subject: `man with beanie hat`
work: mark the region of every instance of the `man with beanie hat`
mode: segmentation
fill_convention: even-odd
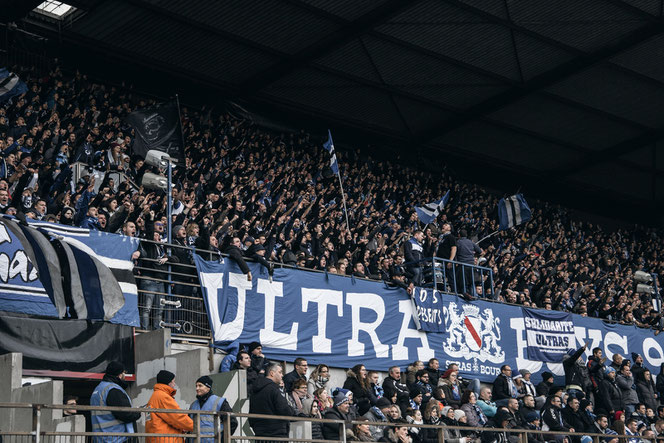
[[[258,377],[253,384],[250,396],[250,406],[249,413],[282,416],[290,416],[295,415],[295,411],[289,405],[286,399],[282,394],[279,387],[283,380],[283,369],[281,365],[273,362],[267,369],[265,377]],[[267,437],[274,437],[287,438],[289,435],[289,422],[284,420],[256,418],[249,418],[249,423],[256,436]]]
[[[617,410],[624,410],[624,402],[621,390],[616,383],[616,371],[611,366],[604,368],[604,376],[599,385],[598,396],[596,399],[596,405],[598,409],[601,409],[610,416],[614,415]]]
[[[643,358],[640,354],[633,352],[631,353],[632,361],[633,363],[631,367],[631,371],[635,379],[639,379],[639,373],[643,372],[646,369],[643,365]]]
[[[233,412],[225,398],[213,394],[212,389],[213,381],[208,375],[203,375],[197,380],[195,386],[197,400],[192,403],[189,410],[195,410],[219,412],[219,411],[228,412]],[[200,415],[200,423],[201,443],[213,443],[218,440],[214,437],[214,415]],[[231,435],[234,433],[238,425],[238,421],[235,417],[231,417],[230,421],[231,429]],[[221,441],[224,441],[223,427],[227,421],[223,417],[219,430]],[[196,418],[194,414],[190,414],[191,419],[195,422]]]
[[[251,357],[252,366],[258,374],[264,374],[267,367],[272,363],[266,358],[262,352],[262,346],[260,342],[251,342],[248,347],[248,351]]]
[[[117,361],[111,361],[108,365],[101,382],[95,388],[90,399],[90,406],[97,406],[132,407],[131,401],[125,390],[127,387],[125,380],[125,369],[123,364]],[[127,433],[135,433],[135,423],[140,417],[142,413],[136,412],[111,411],[91,411],[91,416],[92,432]],[[128,437],[93,437],[93,443],[100,443],[111,440],[116,443],[120,443],[126,441]]]
[[[420,388],[416,385],[414,385],[410,390],[410,407],[415,410],[419,410],[422,403],[423,394]]]
[[[145,429],[146,433],[165,434],[182,434],[185,432],[193,430],[193,421],[187,414],[167,413],[162,413],[152,412],[149,419],[146,420]],[[146,407],[157,409],[181,409],[174,398],[177,391],[175,381],[175,374],[166,370],[160,370],[156,378],[157,382],[154,387],[154,391]],[[184,440],[179,437],[147,437],[145,443],[180,443]]]
[[[333,397],[334,405],[333,407],[326,410],[323,416],[324,419],[333,420],[342,420],[348,422],[350,422],[349,412],[351,403],[350,396],[345,393],[343,389],[336,389]],[[342,428],[341,424],[333,423],[323,423],[323,435],[325,440],[342,440],[341,432]]]

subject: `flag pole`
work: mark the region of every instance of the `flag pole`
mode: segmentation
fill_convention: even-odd
[[[477,243],[478,244],[487,239],[493,236],[499,232],[501,231],[499,230],[497,230],[492,233],[479,240]]]
[[[350,233],[350,228],[347,210],[346,203],[345,195],[343,187],[342,180],[340,174],[340,168],[337,173],[340,185],[341,192],[342,196],[342,201],[346,222],[346,226],[349,233]]]

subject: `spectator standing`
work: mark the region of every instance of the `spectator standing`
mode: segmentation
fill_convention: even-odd
[[[562,415],[563,421],[567,423],[570,427],[580,432],[584,431],[585,424],[581,416],[582,411],[580,411],[580,403],[579,399],[571,395],[567,398],[566,407],[562,409]],[[571,439],[576,443],[580,443],[580,437],[575,436]]]
[[[256,370],[252,365],[251,357],[248,352],[244,351],[238,351],[236,362],[231,366],[231,370],[246,370],[247,392],[251,394],[253,384],[259,376]]]
[[[606,359],[603,355],[601,348],[595,347],[592,351],[592,356],[589,358],[587,363],[589,375],[594,393],[598,391],[600,386],[600,383],[604,377],[604,370],[605,368],[604,363]]]
[[[225,398],[215,395],[212,390],[213,380],[208,376],[202,376],[195,383],[196,399],[190,407],[190,410],[194,410],[218,412],[232,412],[232,409]],[[213,443],[217,441],[214,437],[214,415],[200,415],[200,425],[201,443]],[[231,427],[230,432],[232,436],[238,425],[238,419],[231,416],[230,421]],[[224,442],[224,436],[223,427],[227,422],[224,416],[222,417],[219,429],[220,436],[220,440]],[[196,418],[194,414],[190,414],[191,419],[196,423]]]
[[[301,379],[306,382],[307,380],[306,374],[308,369],[308,364],[306,359],[302,358],[296,358],[294,362],[294,369],[290,372],[284,376],[283,381],[286,392],[291,392],[294,381]]]
[[[283,370],[281,365],[272,362],[267,368],[265,377],[258,377],[253,386],[252,392],[250,396],[250,413],[281,416],[290,416],[294,415],[294,410],[289,406],[285,397],[281,392],[279,386],[283,380]],[[249,418],[249,423],[256,436],[269,437],[280,437],[287,438],[289,435],[289,422],[284,420],[257,418]]]
[[[497,406],[506,406],[510,398],[515,398],[515,389],[513,380],[511,376],[512,372],[510,365],[503,365],[501,368],[501,372],[493,382],[492,397]]]
[[[310,375],[309,379],[307,383],[307,389],[309,394],[313,395],[315,391],[322,388],[328,390],[327,384],[329,381],[329,367],[324,364],[319,364]]]
[[[161,434],[182,434],[193,430],[193,420],[185,413],[165,413],[151,412],[150,417],[146,422],[145,427],[146,433]],[[174,398],[177,391],[175,380],[175,374],[165,370],[161,370],[157,375],[157,382],[154,386],[152,395],[147,404],[147,408],[160,409],[181,409]],[[147,443],[181,443],[185,439],[178,437],[149,437],[145,439]]]
[[[629,416],[636,410],[636,406],[639,402],[635,382],[629,366],[625,365],[620,367],[620,371],[616,377],[616,384],[620,390],[625,408],[625,413]],[[614,368],[612,364],[610,368]]]
[[[602,409],[609,416],[613,416],[618,411],[624,410],[624,406],[622,394],[615,381],[616,373],[614,369],[610,366],[605,369],[604,377],[601,381],[599,387],[599,397],[597,400],[597,407]]]
[[[443,376],[442,386],[445,393],[445,398],[448,405],[458,409],[461,405],[461,398],[463,394],[463,389],[461,384],[458,379],[458,371],[448,369]]]
[[[415,286],[420,286],[423,280],[422,265],[421,261],[424,257],[424,251],[422,242],[424,238],[424,233],[420,230],[416,230],[411,238],[404,245],[404,254],[407,265],[407,270],[411,275],[411,279]]]
[[[585,344],[575,351],[569,351],[567,355],[564,356],[562,362],[565,374],[565,379],[566,389],[570,395],[578,396],[579,392],[585,395],[589,395],[592,390],[592,385],[589,378],[587,366],[583,363],[582,356],[587,348],[587,344]]]
[[[438,385],[440,374],[440,367],[439,360],[435,358],[431,358],[428,362],[426,370],[429,374],[429,382],[433,387],[437,387]]]
[[[377,400],[384,396],[384,391],[382,387],[379,383],[380,374],[376,371],[368,371],[368,378],[370,382],[370,386],[373,394]]]
[[[636,389],[639,400],[642,403],[648,408],[656,410],[658,405],[658,396],[655,389],[655,385],[652,379],[650,370],[644,367],[636,376]]]
[[[95,388],[90,399],[90,405],[102,407],[110,406],[117,407],[132,407],[131,400],[125,390],[127,386],[125,379],[125,369],[121,362],[113,361],[108,364],[101,382]],[[112,411],[91,411],[91,432],[104,432],[135,433],[135,423],[142,415],[138,412]],[[126,441],[128,437],[92,437],[93,443],[106,443],[110,442],[119,443]]]
[[[482,250],[478,245],[468,238],[467,232],[464,228],[459,231],[459,237],[456,242],[457,246],[457,250],[456,257],[458,262],[469,265],[475,265],[475,256],[481,254]],[[457,269],[457,293],[472,293],[475,291],[473,281],[473,268],[470,266],[463,266],[462,269]]]
[[[392,404],[387,398],[383,397],[378,400],[375,406],[373,406],[362,416],[370,422],[388,422],[388,417]],[[375,442],[382,437],[385,426],[370,426],[370,430]]]
[[[347,377],[342,388],[350,390],[353,394],[354,401],[358,408],[359,415],[365,414],[370,408],[372,406],[376,404],[376,400],[372,392],[367,375],[366,368],[361,364],[356,365],[347,372]]]
[[[251,342],[248,347],[248,351],[251,357],[252,366],[259,375],[264,374],[266,369],[271,363],[265,356],[262,352],[262,347],[261,343],[257,342]]]
[[[407,409],[409,401],[409,391],[407,385],[401,380],[402,376],[400,368],[397,366],[393,366],[389,368],[388,376],[383,382],[383,389],[387,398],[391,398],[396,394],[396,400],[395,404],[399,406],[401,410],[405,411]]]
[[[422,405],[426,405],[429,400],[433,398],[433,390],[432,386],[429,382],[429,372],[423,369],[417,372],[416,376],[417,380],[416,385],[420,390],[423,394]]]

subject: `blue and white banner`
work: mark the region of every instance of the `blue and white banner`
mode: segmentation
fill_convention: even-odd
[[[537,360],[545,362],[560,362],[565,354],[571,349],[574,349],[575,339],[575,331],[572,314],[559,311],[538,310],[526,308],[522,308],[524,324],[525,325],[527,344],[527,355],[530,360]]]
[[[416,213],[420,221],[426,224],[432,223],[438,216],[449,200],[450,194],[449,189],[446,194],[438,201],[436,201],[426,204],[421,207],[415,207]]]
[[[532,372],[537,383],[541,379],[540,372],[547,371],[563,376],[562,363],[545,362],[528,358],[525,321],[520,307],[482,301],[465,302],[456,296],[435,293],[442,298],[442,333],[418,331],[414,319],[415,309],[412,301],[404,289],[387,287],[385,283],[290,269],[276,269],[271,282],[266,270],[257,264],[249,263],[253,277],[250,282],[232,260],[226,259],[224,263],[207,262],[195,256],[215,343],[222,345],[235,341],[247,344],[253,341],[260,341],[268,358],[292,361],[297,357],[304,357],[312,364],[325,363],[334,367],[350,367],[362,362],[368,369],[386,370],[393,365],[406,366],[409,362],[437,357],[442,368],[453,362],[459,363],[462,375],[492,382],[499,373],[501,365],[508,364],[515,370],[526,369]],[[664,334],[655,336],[653,331],[630,326],[605,323],[601,320],[573,315],[574,337],[573,348],[590,341],[587,353],[594,347],[600,347],[609,360],[615,352],[624,355],[634,352],[643,355],[646,366],[658,375],[660,363],[664,363]]]
[[[25,271],[17,275],[8,268],[13,277],[5,280],[0,276],[0,310],[59,318],[75,316],[79,318],[100,319],[131,326],[139,326],[137,286],[133,275],[132,253],[138,248],[138,239],[104,232],[28,219],[31,229],[13,221],[9,217],[0,220],[0,251],[9,257],[27,258],[19,262]],[[0,274],[4,263],[0,253]],[[63,281],[60,277],[62,271],[66,274]],[[25,294],[23,298],[16,298],[19,293]],[[65,292],[71,302],[65,301]],[[47,237],[43,233],[51,235],[51,242]],[[34,263],[28,257],[34,257]]]
[[[431,289],[421,288],[415,288],[413,292],[413,298],[415,305],[416,314],[414,318],[418,330],[429,332],[444,332],[443,309],[443,300],[440,293]]]
[[[16,74],[9,71],[5,68],[0,68],[0,103],[4,103],[14,97],[24,93],[28,90],[27,86]]]
[[[516,194],[509,197],[501,199],[498,204],[499,230],[506,230],[526,222],[532,218],[532,212],[525,199],[522,194]]]

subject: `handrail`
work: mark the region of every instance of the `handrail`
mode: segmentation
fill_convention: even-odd
[[[345,427],[360,424],[372,426],[385,427],[397,426],[401,427],[445,430],[446,429],[479,432],[503,432],[525,436],[529,434],[575,436],[592,436],[596,443],[599,438],[605,438],[609,435],[613,438],[623,438],[627,439],[635,437],[623,434],[604,434],[593,432],[574,432],[534,430],[515,428],[502,428],[480,427],[448,425],[442,423],[437,425],[429,424],[402,423],[382,422],[333,420],[321,418],[232,412],[178,409],[168,409],[141,407],[136,408],[126,407],[97,406],[19,403],[0,402],[0,408],[29,409],[38,412],[45,409],[62,410],[74,408],[78,411],[116,411],[150,413],[170,413],[215,416],[215,438],[219,429],[217,420],[224,419],[227,424],[231,417],[279,420],[294,422],[328,423],[341,425],[345,432]],[[38,431],[39,435],[50,436],[97,436],[170,437],[200,437],[200,433],[180,434],[129,433],[117,433]],[[265,437],[244,435],[236,436],[228,435],[229,440],[258,440],[320,442],[329,440],[299,439],[276,437]],[[35,435],[36,429],[31,432],[21,431],[0,431],[0,435]],[[228,426],[224,426],[224,433],[228,433]],[[638,435],[640,439],[647,440],[649,439]],[[33,423],[33,427],[38,426]]]

